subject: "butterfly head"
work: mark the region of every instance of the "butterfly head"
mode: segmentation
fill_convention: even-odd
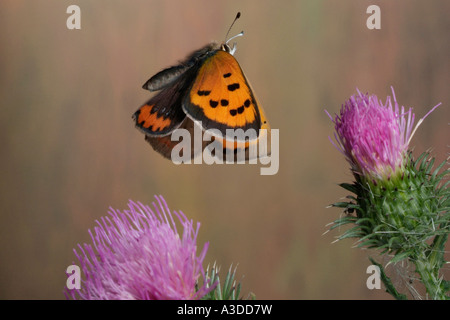
[[[242,36],[244,35],[244,31],[241,31],[240,33],[230,38],[224,42],[221,46],[221,50],[225,51],[231,54],[231,55],[235,55],[234,54],[236,50],[236,42],[234,42],[232,47],[228,44],[231,40],[237,37]]]
[[[240,36],[243,36],[244,32],[242,31],[238,34],[228,39],[227,38],[230,31],[237,19],[238,20],[240,18],[241,14],[242,13],[238,12],[235,18],[229,28],[226,34],[225,38],[225,42],[221,45],[220,49],[229,53],[233,56],[235,51],[236,51],[236,43],[233,43],[233,47],[231,47],[228,43],[233,39]]]

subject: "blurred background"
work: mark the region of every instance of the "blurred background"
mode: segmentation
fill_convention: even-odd
[[[260,299],[391,299],[383,290],[368,290],[366,286],[368,258],[373,252],[353,248],[354,243],[351,239],[331,244],[342,230],[324,234],[327,224],[340,216],[340,209],[326,207],[349,194],[337,184],[352,181],[348,164],[327,138],[333,134],[333,126],[323,109],[335,114],[345,100],[359,89],[385,99],[393,85],[399,104],[414,108],[417,120],[440,101],[444,104],[426,119],[412,140],[415,156],[429,148],[439,163],[444,161],[449,153],[450,53],[450,1],[392,1],[321,0],[309,1],[148,1],[103,0],[37,1],[1,0],[0,5],[0,147],[0,215],[0,299],[64,299],[65,269],[76,260],[72,249],[79,243],[90,242],[88,231],[110,208],[125,209],[129,199],[150,204],[155,194],[163,195],[172,210],[182,210],[188,217],[200,222],[199,245],[210,242],[205,263],[217,262],[225,271],[231,264],[238,265],[237,277],[242,280],[244,294],[251,291]],[[238,11],[243,13],[230,34],[245,30],[245,36],[238,39],[237,57],[273,127],[280,131],[280,170],[275,176],[259,175],[260,165],[175,165],[151,149],[131,120],[131,116],[152,94],[140,87],[153,74],[175,63],[212,40],[222,41],[229,26]],[[381,7],[381,30],[368,30],[366,8],[373,3]],[[68,30],[66,9],[71,3],[81,7],[81,30]]]

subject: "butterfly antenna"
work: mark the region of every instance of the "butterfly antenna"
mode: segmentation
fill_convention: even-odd
[[[240,33],[232,37],[226,41],[226,44],[233,39],[237,37],[242,36],[244,35],[244,31],[241,31]]]
[[[236,20],[240,18],[241,14],[242,13],[238,12],[235,18],[229,28],[226,34],[225,39],[226,43],[232,39],[232,38],[227,40],[228,35],[231,29],[236,21]]]

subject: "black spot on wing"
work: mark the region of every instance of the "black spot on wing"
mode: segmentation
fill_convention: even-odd
[[[236,91],[234,90],[239,89],[240,86],[239,83],[234,83],[227,86],[227,87],[229,91]]]
[[[216,108],[218,104],[218,101],[210,100],[209,102],[211,107],[214,108]]]
[[[208,96],[211,92],[212,91],[204,90],[200,90],[196,93],[200,96]]]

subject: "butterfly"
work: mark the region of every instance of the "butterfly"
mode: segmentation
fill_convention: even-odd
[[[186,129],[193,135],[196,126],[203,131],[214,129],[209,141],[202,141],[201,149],[194,150],[194,139],[191,139],[192,158],[198,155],[206,146],[214,141],[219,142],[224,156],[228,151],[235,154],[239,151],[244,151],[246,160],[250,158],[249,149],[251,144],[256,144],[263,136],[267,138],[270,128],[265,114],[255,97],[252,89],[239,64],[233,55],[236,49],[236,42],[231,48],[228,42],[238,36],[243,36],[243,32],[220,44],[213,42],[192,53],[184,60],[177,65],[165,69],[152,76],[142,87],[148,91],[159,91],[136,111],[132,117],[137,128],[145,134],[145,139],[152,147],[166,158],[170,158],[172,150],[179,141],[172,141],[171,135],[177,129]],[[254,130],[254,135],[246,136],[244,140],[237,139],[228,135],[228,129],[242,129],[245,133],[250,129]],[[239,12],[227,32],[229,32],[235,21],[241,16]]]

